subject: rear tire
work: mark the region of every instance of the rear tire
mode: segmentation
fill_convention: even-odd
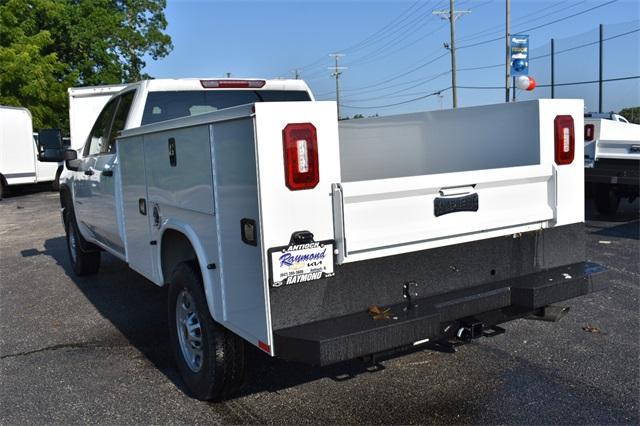
[[[604,184],[600,184],[596,189],[595,194],[595,202],[596,208],[599,213],[603,215],[611,216],[615,214],[618,208],[620,202],[620,198],[613,190],[609,185]]]
[[[78,227],[72,212],[67,212],[65,222],[66,239],[69,257],[75,274],[79,276],[89,275],[97,273],[99,269],[101,256],[100,251],[84,251],[80,240],[82,237],[78,230]]]
[[[201,274],[194,261],[179,263],[174,270],[170,282],[168,311],[171,345],[178,369],[190,393],[196,398],[202,400],[219,400],[227,398],[239,390],[244,382],[245,370],[245,349],[243,340],[213,320],[210,314],[204,292]]]

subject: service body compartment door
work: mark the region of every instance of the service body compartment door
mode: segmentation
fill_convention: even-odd
[[[117,145],[119,169],[122,186],[125,238],[125,247],[126,259],[130,267],[150,279],[156,275],[153,259],[155,246],[151,244],[149,216],[147,197],[147,186],[145,173],[144,144],[143,135],[118,141]]]
[[[256,344],[256,340],[270,343],[267,319],[260,237],[262,230],[259,211],[253,118],[246,118],[237,120],[216,123],[212,126],[214,178],[217,229],[218,233],[220,278],[224,296],[224,320],[233,325],[234,329],[254,338],[249,340]]]

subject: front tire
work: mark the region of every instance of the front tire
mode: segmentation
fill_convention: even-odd
[[[89,275],[97,273],[99,269],[101,256],[99,251],[83,251],[80,240],[82,237],[78,230],[73,213],[69,212],[66,215],[65,224],[66,238],[69,257],[75,274],[79,276]]]
[[[62,168],[59,168],[56,173],[55,177],[52,183],[52,187],[51,187],[53,192],[59,192],[60,190],[60,177],[62,170]]]
[[[227,398],[239,390],[244,381],[245,367],[244,341],[240,338],[213,320],[210,314],[203,289],[202,278],[195,261],[179,263],[174,270],[170,282],[168,309],[171,345],[178,369],[191,394],[199,400],[219,400]]]

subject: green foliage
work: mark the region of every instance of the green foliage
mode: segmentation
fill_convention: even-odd
[[[630,107],[622,109],[618,114],[624,117],[631,123],[640,124],[640,106],[636,107]]]
[[[32,113],[34,120],[34,128],[47,127],[68,127],[67,87],[137,81],[148,76],[142,73],[147,57],[156,60],[167,55],[172,49],[171,39],[164,31],[168,25],[164,15],[166,0],[0,0],[0,104],[27,107]]]
[[[353,117],[353,119],[359,119],[364,118],[364,115],[362,114],[355,114]]]

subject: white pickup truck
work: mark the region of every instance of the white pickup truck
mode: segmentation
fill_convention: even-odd
[[[617,211],[621,198],[627,198],[631,204],[640,194],[640,125],[630,123],[622,116],[612,113],[601,114],[597,113],[586,113],[585,118],[584,136],[585,146],[585,178],[588,189],[593,192],[596,208],[602,214],[612,215]]]
[[[583,233],[584,207],[582,152],[583,102],[578,100],[542,100],[337,122],[334,102],[315,102],[307,86],[299,80],[154,80],[128,85],[115,94],[98,115],[81,152],[65,151],[66,168],[62,175],[61,204],[70,257],[77,275],[98,272],[101,249],[110,252],[158,286],[169,285],[168,309],[172,349],[179,370],[191,393],[202,400],[228,397],[242,383],[246,342],[272,356],[321,366],[428,342],[476,338],[501,332],[500,324],[518,318],[556,319],[560,311],[553,304],[603,288],[602,267],[585,261]]]

